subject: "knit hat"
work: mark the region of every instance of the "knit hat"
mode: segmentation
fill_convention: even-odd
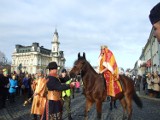
[[[6,69],[1,70],[4,72],[8,70]]]
[[[102,45],[101,48],[101,49],[108,48],[106,45]]]
[[[2,73],[8,73],[8,70],[6,69],[1,70],[4,72]]]
[[[153,7],[150,12],[149,18],[152,25],[159,21],[160,21],[160,3],[159,3]]]
[[[63,70],[60,72],[65,73],[67,72],[66,69],[61,69]]]
[[[8,70],[6,69],[1,70],[3,71],[4,76],[7,76],[8,72]]]

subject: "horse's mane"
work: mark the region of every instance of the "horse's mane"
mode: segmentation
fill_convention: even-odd
[[[92,71],[92,75],[90,74],[90,77],[94,77],[94,79],[91,79],[92,83],[94,83],[93,81],[95,81],[97,78],[99,82],[99,79],[97,77],[98,77],[103,80],[104,83],[102,87],[104,87],[105,91],[107,86],[106,86],[106,82],[104,76],[102,74],[100,75],[95,71],[95,69],[92,67],[92,65],[87,61],[86,58],[83,57],[79,57],[75,62],[74,64],[76,64],[76,62],[78,62],[78,61],[83,61],[84,62],[84,64],[86,67],[85,70],[88,70],[90,72]],[[81,74],[83,75],[83,72]],[[101,88],[102,90],[103,88]],[[98,76],[96,77],[96,76]],[[93,85],[93,84],[92,85]]]
[[[92,66],[87,60],[85,60],[89,67],[89,68],[93,70],[95,74],[98,74]]]

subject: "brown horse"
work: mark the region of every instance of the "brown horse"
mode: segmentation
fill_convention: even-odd
[[[83,53],[83,56],[80,56],[80,52],[78,55],[78,59],[75,62],[73,67],[70,72],[70,75],[73,79],[76,75],[81,74],[82,79],[84,86],[84,94],[86,98],[85,117],[85,119],[88,119],[88,113],[90,109],[94,102],[96,104],[97,116],[98,119],[101,119],[102,108],[102,104],[105,100],[107,95],[106,89],[106,85],[104,77],[96,72],[90,64],[86,59],[85,57],[85,53]],[[127,119],[130,120],[132,115],[132,100],[136,103],[138,107],[142,108],[142,103],[139,97],[136,95],[133,82],[130,78],[120,74],[119,79],[123,89],[121,93],[119,93],[114,97],[111,99],[114,100],[119,99],[121,104],[123,108],[123,119]]]

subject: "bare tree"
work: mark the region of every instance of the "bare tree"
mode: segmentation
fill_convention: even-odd
[[[6,58],[4,53],[0,51],[0,64],[4,63],[5,62]]]

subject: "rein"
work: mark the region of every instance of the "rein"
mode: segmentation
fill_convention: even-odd
[[[82,72],[85,66],[86,66],[86,61],[85,63],[82,67],[80,71],[80,75],[82,79],[83,85],[84,85],[82,74]],[[94,87],[92,87],[92,90],[86,92],[91,93],[94,89]],[[101,77],[102,77],[102,76],[101,75]],[[85,86],[84,87],[85,89]]]

